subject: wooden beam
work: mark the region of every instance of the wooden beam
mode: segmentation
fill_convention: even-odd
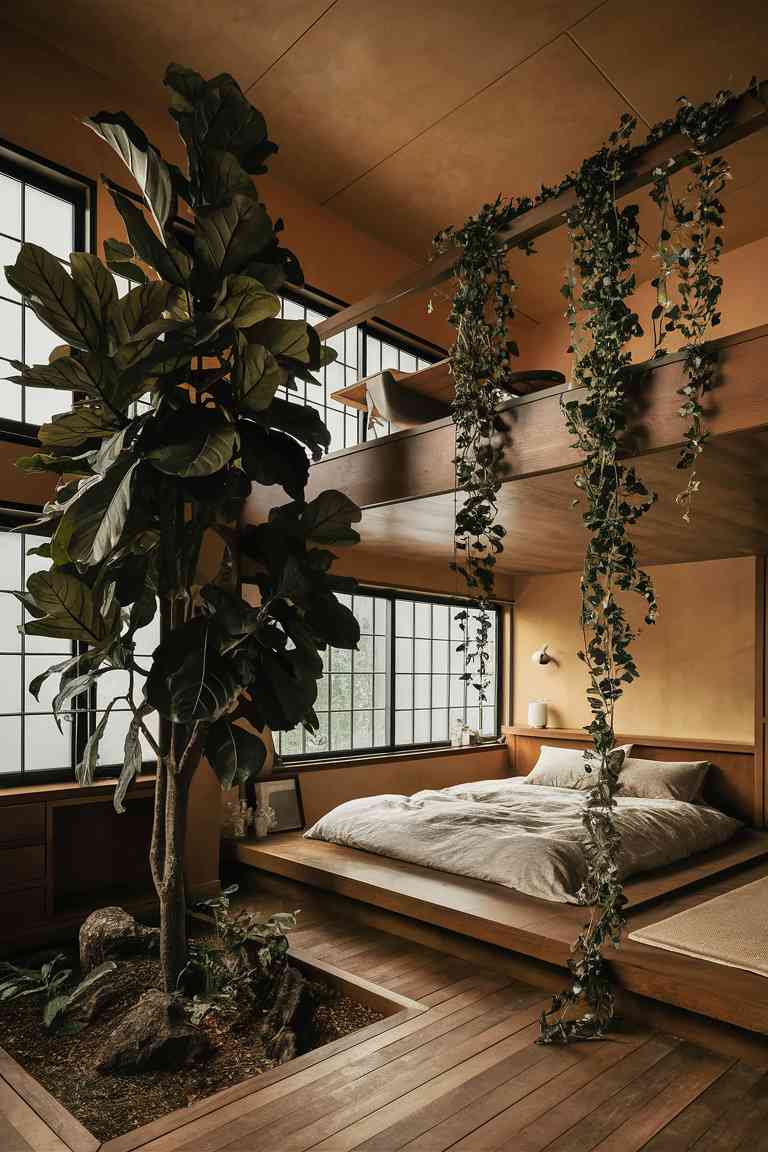
[[[408,295],[428,290],[451,278],[460,251],[454,247],[386,287],[379,289],[321,322],[316,329],[321,340],[325,341],[344,330],[380,314]],[[519,247],[564,225],[565,215],[575,204],[575,194],[570,188],[556,197],[535,206],[498,232],[500,248]],[[638,169],[617,187],[617,196],[623,197],[651,184],[654,170],[672,163],[672,171],[690,166],[694,159],[689,140],[678,133],[660,142],[642,155]],[[740,98],[736,105],[733,123],[703,150],[709,153],[720,151],[768,126],[768,107],[749,93]]]

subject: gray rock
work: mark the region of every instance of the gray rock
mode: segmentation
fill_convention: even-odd
[[[96,1067],[99,1072],[134,1072],[152,1068],[174,1069],[193,1064],[206,1056],[210,1046],[206,1033],[185,1021],[180,1007],[172,996],[158,990],[150,990],[123,1016],[106,1040],[98,1057]]]
[[[105,981],[93,985],[77,999],[70,1009],[65,1011],[64,1018],[69,1027],[78,1031],[87,1026],[100,1017],[123,993],[125,986],[125,982],[113,982]]]
[[[104,960],[145,953],[159,948],[159,929],[146,927],[138,923],[135,918],[120,907],[111,906],[96,910],[90,914],[81,927],[79,935],[79,949],[81,972],[85,975]]]
[[[290,965],[286,965],[274,988],[274,997],[271,1005],[262,1022],[261,1034],[268,1057],[278,1063],[283,1063],[295,1057],[300,1049],[299,1037],[302,1031],[303,1020],[306,1015],[306,1002],[309,991],[309,985],[300,972]]]

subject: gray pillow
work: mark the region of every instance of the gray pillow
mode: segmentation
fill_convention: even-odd
[[[591,761],[592,771],[587,773],[584,758],[584,749],[579,748],[573,749],[554,746],[542,745],[536,765],[523,782],[527,784],[587,791],[594,786],[597,776],[597,765],[595,761]],[[614,751],[621,751],[625,757],[631,754],[632,745],[617,747]]]
[[[699,799],[706,775],[711,765],[708,761],[688,762],[674,762],[647,760],[628,757],[619,772],[617,796],[656,799],[666,799],[694,803]]]

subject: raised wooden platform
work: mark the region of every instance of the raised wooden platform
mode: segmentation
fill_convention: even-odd
[[[319,841],[304,840],[300,833],[290,833],[251,843],[232,843],[229,853],[240,862],[270,874],[288,878],[405,917],[478,940],[564,970],[572,944],[585,920],[583,908],[541,901],[491,883],[461,877]],[[618,980],[627,990],[768,1035],[768,983],[764,978],[732,968],[724,978],[722,967],[627,941],[611,960]],[[722,849],[700,855],[662,872],[639,877],[627,884],[630,928],[640,927],[768,873],[768,834],[747,829]]]

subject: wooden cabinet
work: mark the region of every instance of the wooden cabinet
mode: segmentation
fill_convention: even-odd
[[[147,913],[155,906],[148,861],[153,809],[154,777],[143,777],[134,784],[123,816],[116,815],[112,803],[113,781],[105,781],[88,788],[62,784],[0,790],[0,952],[5,953],[74,936],[87,912],[110,901]]]

